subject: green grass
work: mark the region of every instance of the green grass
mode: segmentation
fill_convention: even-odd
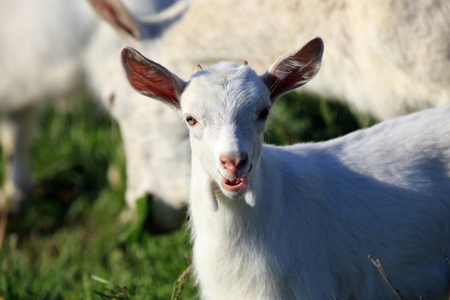
[[[7,233],[0,254],[0,297],[10,299],[171,299],[175,282],[190,263],[190,249],[188,233],[186,228],[170,235],[154,237],[142,232],[126,243],[121,238],[130,226],[119,220],[125,208],[123,197],[125,186],[125,162],[118,126],[86,95],[76,95],[69,105],[69,112],[62,113],[60,109],[48,106],[44,109],[32,148],[33,157],[32,164],[35,171],[36,190],[27,203],[28,208],[22,216],[8,218]],[[329,139],[370,124],[370,119],[354,116],[345,106],[306,95],[290,94],[276,104],[270,120],[270,127],[265,138],[270,143],[287,144],[299,141],[313,141]],[[197,292],[189,277],[179,299],[196,299]],[[106,175],[108,168],[113,168],[121,173],[122,181],[110,186]]]

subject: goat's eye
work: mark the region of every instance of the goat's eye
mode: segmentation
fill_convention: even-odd
[[[263,110],[262,110],[258,117],[258,120],[265,121],[267,118],[269,114],[269,109],[267,108]]]
[[[197,124],[197,120],[191,116],[187,116],[186,118],[186,122],[191,126],[195,126],[193,125]]]

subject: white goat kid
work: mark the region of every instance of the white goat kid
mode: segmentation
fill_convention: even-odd
[[[410,299],[444,294],[450,282],[450,267],[440,246],[450,247],[450,108],[432,109],[391,120],[328,142],[304,144],[282,147],[263,145],[263,133],[270,107],[280,95],[305,83],[317,74],[324,47],[320,38],[314,38],[298,51],[286,54],[277,60],[264,75],[258,76],[249,66],[221,63],[195,73],[188,84],[157,63],[147,60],[131,47],[122,51],[122,62],[129,81],[136,90],[180,110],[189,126],[192,155],[192,173],[190,207],[194,246],[194,266],[203,299],[332,299],[332,292],[337,299],[392,299],[396,297],[367,257],[369,253],[380,260],[393,283],[403,296]]]

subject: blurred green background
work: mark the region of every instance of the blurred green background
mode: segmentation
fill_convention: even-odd
[[[32,164],[35,174],[36,190],[27,202],[27,209],[22,216],[9,216],[0,256],[0,299],[171,299],[175,281],[190,264],[191,254],[188,228],[166,236],[151,236],[141,228],[123,220],[126,213],[126,207],[123,197],[125,189],[125,160],[118,126],[90,95],[80,94],[74,96],[67,104],[59,105],[50,104],[43,108],[32,149]],[[346,106],[336,101],[317,98],[307,94],[289,93],[276,103],[269,118],[269,125],[265,137],[267,143],[278,144],[327,140],[373,124],[371,118],[352,113]],[[188,278],[178,299],[195,299],[197,294],[192,278]],[[132,239],[124,239],[133,227]],[[101,282],[97,277],[103,278],[112,284]],[[141,218],[145,217],[145,211],[140,210]]]

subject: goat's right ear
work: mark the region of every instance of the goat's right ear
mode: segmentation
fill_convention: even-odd
[[[127,47],[122,50],[121,57],[122,62],[128,81],[133,88],[140,93],[148,97],[154,98],[177,109],[180,109],[180,97],[184,90],[186,83],[177,76],[162,66],[146,58],[133,48]]]
[[[268,70],[261,77],[270,91],[271,103],[275,102],[282,94],[299,87],[303,85],[313,78],[318,72],[320,68],[324,47],[322,39],[317,36],[306,43],[303,47],[296,51],[288,53],[278,58]]]

